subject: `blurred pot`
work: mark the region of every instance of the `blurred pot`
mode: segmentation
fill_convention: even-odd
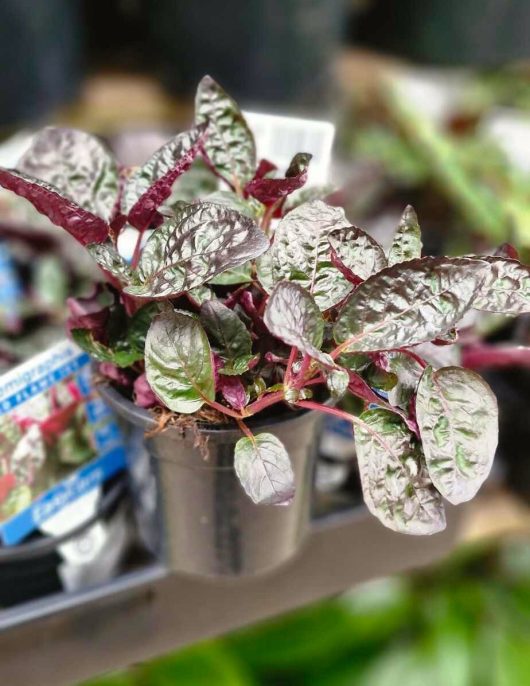
[[[72,99],[76,93],[80,78],[80,52],[81,30],[79,0],[48,0],[36,2],[32,0],[3,0],[0,4],[0,63],[4,65],[0,93],[0,126],[13,125],[18,123],[35,121],[55,107]]]
[[[245,494],[235,473],[233,462],[235,444],[242,434],[237,428],[207,426],[199,427],[200,438],[207,439],[207,458],[201,451],[192,432],[170,428],[144,440],[156,477],[162,534],[161,552],[170,570],[204,576],[236,576],[257,574],[276,567],[291,558],[299,550],[309,529],[313,477],[317,446],[316,434],[320,421],[315,412],[286,413],[281,418],[249,424],[254,428],[274,434],[283,442],[290,456],[295,474],[296,492],[293,502],[288,506],[256,506]],[[102,397],[130,427],[141,431],[152,430],[156,424],[151,415],[124,398],[112,387],[100,386],[99,391]],[[132,465],[131,474],[138,473],[137,465]]]
[[[151,21],[152,49],[159,54],[163,77],[168,87],[179,94],[193,93],[198,82],[205,74],[211,74],[233,97],[242,99],[245,104],[295,103],[306,105],[321,105],[323,96],[329,91],[331,61],[340,42],[346,3],[342,0],[229,0],[221,3],[214,0],[204,0],[195,3],[176,0],[161,0],[146,5],[146,18]]]

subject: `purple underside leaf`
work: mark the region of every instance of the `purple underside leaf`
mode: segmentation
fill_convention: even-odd
[[[307,182],[308,165],[312,155],[304,153],[299,153],[293,160],[286,173],[285,178],[276,179],[274,178],[261,178],[257,176],[245,186],[245,191],[265,205],[271,205],[295,191],[301,188]]]
[[[143,408],[148,408],[152,407],[158,403],[158,399],[152,390],[147,380],[146,374],[144,372],[135,380],[133,389],[134,393],[134,400],[136,405]]]
[[[240,378],[235,376],[228,376],[220,374],[218,378],[218,383],[220,391],[224,399],[236,410],[240,410],[246,406],[249,398],[245,388]]]
[[[0,186],[5,188],[26,199],[34,206],[36,210],[45,216],[54,224],[64,229],[83,245],[104,242],[109,235],[109,226],[103,219],[84,209],[72,201],[60,195],[57,189],[46,183],[17,171],[0,168]]]
[[[206,135],[206,125],[200,125],[194,131],[176,137],[170,149],[165,150],[168,144],[156,153],[157,157],[156,164],[151,159],[145,167],[153,166],[158,168],[152,170],[155,174],[161,171],[158,167],[162,165],[167,165],[167,155],[175,156],[174,164],[162,175],[154,179],[152,184],[138,199],[132,207],[128,216],[130,224],[141,231],[146,230],[157,217],[158,208],[171,195],[173,184],[182,174],[188,170],[200,151]]]

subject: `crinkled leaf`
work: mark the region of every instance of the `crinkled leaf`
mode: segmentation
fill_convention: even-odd
[[[255,504],[272,504],[279,505],[288,504],[294,497],[295,486],[294,475],[286,449],[277,437],[269,433],[262,433],[252,438],[246,437],[240,438],[235,447],[234,466],[238,477],[245,491]]]
[[[247,370],[249,361],[253,358],[252,349],[252,341],[249,333],[243,322],[234,311],[227,307],[218,300],[206,301],[202,306],[200,317],[201,323],[219,346],[217,350],[223,359],[223,367],[218,371],[230,375],[239,375]]]
[[[398,384],[398,378],[396,374],[388,371],[375,364],[371,364],[365,371],[365,377],[368,384],[373,388],[387,392],[392,390]]]
[[[485,311],[510,315],[517,315],[530,312],[530,267],[522,264],[516,260],[499,257],[483,257],[483,261],[489,265],[489,269],[473,303],[474,308]]]
[[[271,333],[279,338],[288,345],[294,346],[304,353],[309,355],[327,366],[335,366],[330,356],[320,350],[322,344],[324,332],[324,319],[311,294],[298,284],[286,280],[277,284],[269,298],[264,313],[264,322]]]
[[[88,329],[71,329],[70,334],[77,345],[98,361],[112,363],[119,367],[125,368],[130,366],[136,362],[143,359],[143,352],[133,348],[127,344],[121,345],[117,343],[116,347],[110,347],[100,342],[95,339],[92,331]]]
[[[199,306],[206,302],[215,298],[215,295],[213,291],[205,285],[195,287],[186,293],[187,297],[191,299],[195,303]]]
[[[205,127],[201,126],[177,135],[155,152],[148,162],[136,171],[127,179],[122,198],[122,210],[128,217],[130,223],[139,230],[142,231],[149,227],[154,218],[160,205],[170,197],[174,183],[191,165],[199,151],[205,135]]]
[[[361,284],[349,298],[339,314],[334,330],[335,340],[339,343],[350,341],[348,351],[368,351],[385,350],[412,345],[431,340],[454,326],[472,305],[484,275],[484,266],[478,261],[468,259],[434,258],[429,257],[411,261],[384,269]]]
[[[87,245],[87,250],[100,267],[121,281],[127,283],[133,278],[132,271],[128,264],[111,244],[107,243],[95,244]]]
[[[301,188],[307,182],[308,168],[312,155],[307,153],[297,153],[293,158],[287,170],[284,178],[255,178],[246,185],[245,191],[265,205],[271,205],[295,191]]]
[[[405,209],[398,227],[388,254],[388,262],[389,266],[406,261],[421,257],[422,247],[421,231],[419,225],[416,213],[410,205]]]
[[[220,374],[219,379],[219,389],[223,397],[234,409],[239,410],[243,409],[247,404],[249,400],[249,396],[240,378],[236,376],[228,376]]]
[[[247,263],[235,268],[222,272],[208,282],[214,285],[235,285],[244,283],[248,283],[252,281],[252,268],[251,263]]]
[[[387,354],[387,362],[389,371],[397,376],[397,383],[391,390],[388,395],[388,400],[392,405],[407,409],[410,401],[416,391],[418,384],[423,372],[423,367],[415,360],[407,354],[400,352],[392,352]]]
[[[109,234],[109,227],[105,220],[85,209],[68,198],[62,196],[54,186],[18,171],[0,168],[0,185],[29,201],[37,211],[45,216],[54,224],[66,230],[77,240],[84,245],[104,242]]]
[[[346,370],[338,369],[333,369],[326,373],[326,385],[332,397],[336,399],[342,398],[347,391],[350,379],[350,375]]]
[[[328,239],[331,247],[334,262],[344,275],[344,272],[338,264],[362,280],[366,279],[388,265],[383,249],[374,239],[362,230],[353,226],[331,232]]]
[[[363,413],[354,427],[355,442],[364,499],[369,510],[387,527],[397,532],[420,535],[436,533],[444,529],[446,524],[444,508],[441,497],[430,480],[420,448],[416,445],[413,435],[398,416],[388,410],[377,408]]]
[[[213,203],[200,203],[182,208],[179,216],[167,221],[151,235],[144,247],[138,267],[138,283],[126,287],[125,292],[138,297],[168,297],[193,289],[229,269],[237,267],[262,254],[269,246],[268,239],[252,220],[234,211]]]
[[[198,87],[195,104],[195,115],[197,124],[208,123],[207,135],[204,145],[205,152],[218,173],[232,185],[243,185],[252,178],[256,167],[256,150],[253,136],[239,108],[233,99],[209,76],[205,76],[201,81]]]
[[[338,189],[330,184],[327,185],[303,187],[299,192],[288,197],[284,206],[284,214],[286,214],[300,205],[316,200],[320,200],[324,201]]]
[[[112,219],[118,197],[118,167],[112,154],[97,138],[83,131],[68,128],[46,127],[37,133],[33,138],[29,148],[18,162],[17,169],[25,175],[39,179],[53,186],[61,194],[83,208],[108,222]]]
[[[154,393],[164,405],[174,412],[188,414],[197,412],[206,400],[215,400],[215,388],[212,355],[206,333],[197,319],[186,313],[167,309],[153,320],[145,341],[145,368],[147,380]]]
[[[419,383],[416,400],[416,413],[424,449],[427,466],[433,483],[443,496],[454,505],[472,499],[490,472],[497,444],[498,424],[498,412],[496,399],[487,383],[476,372],[458,367],[444,367],[436,371],[427,366]]]
[[[242,215],[247,216],[256,221],[263,215],[264,209],[259,202],[252,198],[243,199],[231,191],[218,190],[202,198],[204,202],[213,202],[237,211]]]
[[[318,200],[300,206],[290,212],[281,220],[276,229],[273,243],[270,249],[258,262],[258,273],[260,281],[267,291],[271,292],[277,283],[285,280],[295,282],[311,293],[320,309],[325,310],[340,302],[354,287],[331,263],[328,236],[333,231],[350,225],[342,209],[330,206]]]

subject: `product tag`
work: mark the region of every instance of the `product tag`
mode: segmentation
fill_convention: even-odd
[[[307,186],[327,184],[329,178],[332,148],[335,135],[335,127],[331,122],[325,121],[252,112],[243,112],[248,124],[255,136],[258,159],[267,159],[277,165],[280,171],[285,171],[294,155],[299,152],[311,153],[313,157],[309,166]]]
[[[75,500],[97,488],[126,465],[126,456],[122,436],[112,413],[92,389],[90,357],[70,341],[63,341],[11,370],[0,377],[0,537],[5,545],[16,544]]]
[[[23,291],[14,261],[6,243],[0,241],[0,331],[15,332],[19,329],[21,321],[20,305],[23,298]]]

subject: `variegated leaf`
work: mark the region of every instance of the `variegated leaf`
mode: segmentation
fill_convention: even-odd
[[[530,268],[516,260],[493,256],[481,258],[489,265],[489,270],[486,270],[484,281],[473,303],[473,307],[479,310],[516,316],[517,315],[530,312]]]
[[[413,208],[409,205],[405,209],[388,254],[388,262],[389,266],[407,261],[413,259],[421,257],[422,247],[422,243],[421,232],[416,214]]]
[[[279,439],[271,433],[263,433],[252,437],[243,437],[236,443],[234,461],[235,471],[245,491],[255,504],[266,504],[285,505],[292,501],[295,491],[295,479],[287,451]]]
[[[414,437],[399,416],[387,410],[378,408],[363,413],[354,425],[355,442],[364,499],[369,510],[387,527],[398,532],[417,535],[432,534],[443,530],[446,524],[444,508],[441,497],[434,487],[428,474],[420,447],[414,442]]]
[[[353,226],[331,232],[328,239],[335,258],[347,269],[360,279],[365,280],[388,265],[383,249],[374,239],[362,230]]]
[[[335,340],[339,343],[348,343],[347,351],[367,351],[388,350],[416,344],[431,340],[455,326],[472,305],[484,277],[485,265],[477,260],[453,258],[429,258],[415,260],[385,268],[361,284],[349,298],[339,314],[334,330]]]
[[[433,483],[443,496],[454,505],[472,499],[490,472],[497,444],[498,426],[497,402],[487,383],[476,372],[458,367],[444,367],[435,371],[430,367],[426,367],[418,387],[416,402],[416,413],[424,448],[427,466]]]

